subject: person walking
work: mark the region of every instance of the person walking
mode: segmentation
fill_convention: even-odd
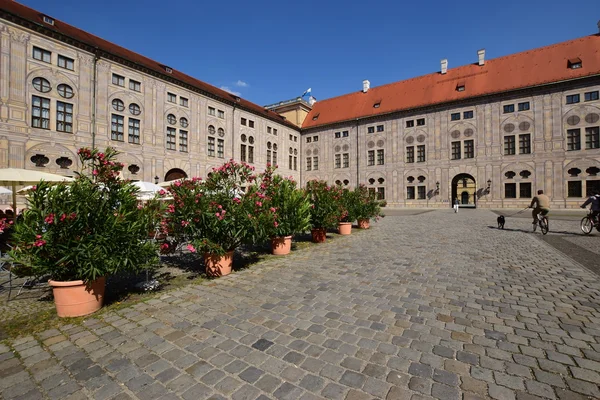
[[[460,205],[458,198],[456,198],[454,204],[454,209],[455,213],[457,213],[459,208],[459,203]]]

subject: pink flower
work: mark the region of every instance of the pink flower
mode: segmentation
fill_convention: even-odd
[[[167,207],[167,212],[170,213],[174,213],[175,211],[175,206],[173,204],[169,204]]]
[[[262,202],[258,201],[257,200],[255,204],[257,204],[255,205],[259,207],[262,206]]]
[[[75,219],[77,215],[77,214],[73,212],[73,213],[70,214],[69,218],[71,219]]]
[[[190,252],[195,253],[196,251],[195,247],[191,244],[189,244],[188,243],[187,248]]]
[[[165,250],[169,248],[169,244],[168,243],[165,243],[161,244],[160,248],[161,250]]]
[[[36,235],[36,239],[40,239],[43,237],[40,235]]]
[[[45,218],[45,222],[49,224],[55,223],[54,222],[54,214],[50,213],[52,214],[50,214]]]
[[[36,184],[35,186],[34,184],[32,187],[32,191],[33,189],[35,191],[37,188]]]
[[[181,222],[182,227],[187,227],[189,224],[189,222],[184,220],[182,221]]]
[[[138,204],[137,208],[138,210],[142,210],[143,209],[143,205],[142,204]]]
[[[180,187],[182,185],[181,181],[177,181],[173,184],[175,184],[175,186]]]
[[[276,212],[276,209],[273,207],[272,208],[271,206],[270,211],[274,213]]]
[[[274,227],[277,228],[279,224],[278,223],[276,220],[274,223]]]
[[[92,173],[95,177],[96,176],[98,175],[98,170],[94,169]]]
[[[219,214],[218,212],[214,214],[218,217],[220,217],[220,213]]]
[[[34,246],[39,247],[40,247],[44,246],[47,242],[45,240],[39,239],[34,242]]]
[[[67,215],[63,213],[60,218],[60,221],[63,222],[67,217]]]
[[[222,209],[222,205],[220,205],[216,206],[220,209]]]
[[[163,196],[167,193],[166,192],[164,189],[161,189],[159,192],[160,195]]]

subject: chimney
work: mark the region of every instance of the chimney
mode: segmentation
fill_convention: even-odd
[[[363,80],[363,91],[362,89],[363,93],[369,92],[368,91],[370,88],[370,81],[368,80]]]
[[[485,49],[481,49],[477,51],[478,57],[478,62],[479,66],[483,66],[485,62]]]
[[[445,74],[447,73],[448,61],[447,59],[442,59],[441,62],[441,74]]]
[[[600,34],[600,19],[597,24],[597,26]]]
[[[310,106],[312,106],[316,103],[317,99],[312,96],[309,97],[309,102]]]

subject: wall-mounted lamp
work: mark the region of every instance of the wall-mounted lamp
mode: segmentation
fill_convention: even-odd
[[[439,192],[439,189],[440,185],[439,181],[436,181],[436,194],[440,193]]]
[[[157,176],[154,177],[155,184],[158,184],[159,183],[159,179],[161,179]]]
[[[487,182],[487,190],[489,191],[491,187],[491,183],[492,183],[491,179],[488,179]]]

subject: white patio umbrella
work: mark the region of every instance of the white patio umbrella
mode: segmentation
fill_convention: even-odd
[[[132,184],[138,187],[139,191],[137,196],[138,200],[149,200],[155,197],[158,192],[159,192],[165,189],[158,185],[151,182],[141,181],[136,181]]]
[[[159,186],[163,188],[169,187],[174,183],[180,181],[178,182],[182,182],[190,178],[180,178],[178,179],[173,180],[169,181],[166,181],[158,183],[158,187]]]
[[[4,187],[0,187],[0,195],[11,194],[12,194],[12,191],[11,190]]]
[[[13,210],[16,216],[17,212],[16,203],[16,186],[29,185],[37,184],[41,181],[52,182],[56,182],[73,181],[73,178],[63,176],[39,171],[16,168],[5,168],[0,170],[0,186],[12,186],[12,196]]]

